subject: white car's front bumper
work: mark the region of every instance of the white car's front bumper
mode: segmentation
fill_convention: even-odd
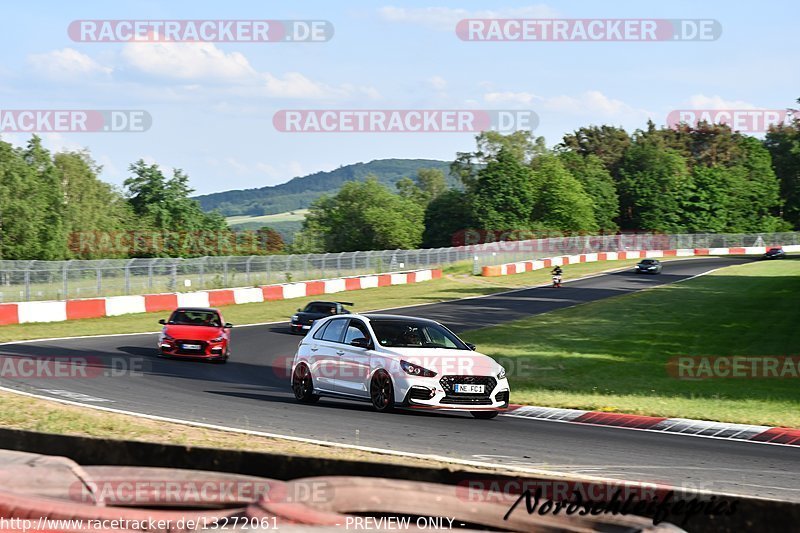
[[[438,376],[429,378],[408,376],[401,379],[395,379],[395,397],[400,405],[406,407],[428,409],[441,409],[465,411],[496,410],[508,408],[510,389],[506,378],[498,379],[493,376]],[[480,394],[471,394],[455,392],[454,387],[456,383],[474,384],[484,384],[484,392]]]

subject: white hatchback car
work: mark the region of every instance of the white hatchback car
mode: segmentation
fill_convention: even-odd
[[[377,411],[388,411],[396,407],[468,411],[476,418],[489,420],[508,407],[510,391],[504,368],[489,357],[474,351],[474,346],[464,342],[443,325],[431,320],[401,316],[373,314],[333,316],[317,321],[299,345],[292,367],[292,388],[296,398],[305,403],[315,402],[322,396],[327,396],[370,401]]]

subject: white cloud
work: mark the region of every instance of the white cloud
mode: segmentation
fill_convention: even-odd
[[[691,95],[689,101],[691,106],[695,109],[757,109],[758,107],[750,103],[739,100],[726,100],[717,95],[712,96],[708,96],[701,94]]]
[[[509,92],[494,91],[483,94],[484,102],[495,105],[507,105],[513,107],[528,107],[540,113],[548,112],[585,117],[592,119],[636,120],[642,121],[654,116],[652,112],[632,106],[620,100],[611,98],[598,91],[587,91],[577,96],[567,95],[559,95],[548,97],[539,96],[530,92]]]
[[[489,103],[496,104],[515,104],[530,105],[534,100],[539,99],[535,94],[528,92],[491,92],[484,95],[484,100]]]
[[[108,75],[112,72],[111,68],[103,66],[90,57],[72,48],[66,48],[39,54],[30,54],[27,59],[34,71],[49,78],[58,79],[73,79],[96,75]]]
[[[305,99],[345,98],[357,95],[373,99],[379,98],[379,92],[371,87],[363,87],[347,84],[332,86],[313,80],[299,72],[290,72],[280,75],[257,71],[243,54],[236,52],[226,53],[213,43],[183,43],[161,42],[157,43],[129,43],[124,46],[122,53],[123,60],[140,72],[167,79],[188,82],[182,88],[187,92],[200,92],[208,82],[220,81],[234,84],[225,91],[235,94],[242,95]]]
[[[441,7],[411,8],[386,6],[378,10],[379,16],[384,20],[392,22],[421,25],[443,31],[453,31],[460,20],[470,18],[553,18],[557,16],[557,11],[543,4],[530,6],[495,10],[480,10],[472,11],[464,9]]]
[[[435,90],[440,91],[444,91],[447,87],[447,81],[443,77],[439,76],[433,76],[428,80],[431,85]]]
[[[228,157],[224,159],[225,164],[235,172],[236,174],[241,175],[251,172],[247,165],[232,157]]]
[[[135,43],[131,42],[124,45],[121,56],[127,63],[143,73],[163,77],[184,80],[206,80],[243,81],[255,78],[257,74],[244,55],[238,52],[225,53],[212,43],[177,43],[173,42]]]

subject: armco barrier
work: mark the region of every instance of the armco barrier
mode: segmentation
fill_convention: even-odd
[[[180,293],[156,294],[133,296],[119,296],[81,300],[51,301],[40,301],[0,304],[0,325],[39,322],[51,322],[149,312],[168,311],[180,306],[187,307],[210,307],[280,300],[386,286],[421,282],[442,277],[441,269],[421,270],[373,275],[299,282],[286,284]]]
[[[758,247],[708,248],[664,250],[630,250],[614,252],[606,252],[563,256],[489,266],[484,266],[480,275],[489,277],[509,275],[543,269],[558,265],[564,265],[589,262],[644,258],[683,257],[718,255],[757,255],[764,254],[771,246]],[[790,245],[781,247],[787,252],[800,252],[800,245]]]

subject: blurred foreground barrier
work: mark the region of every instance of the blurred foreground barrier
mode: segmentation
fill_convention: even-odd
[[[9,520],[29,520],[29,530],[41,524],[54,531],[77,531],[79,523],[39,521],[45,519],[93,521],[109,520],[103,530],[189,531],[203,528],[265,530],[283,529],[309,531],[299,525],[336,529],[380,531],[450,529],[525,531],[740,531],[744,530],[787,531],[794,528],[800,518],[800,504],[672,488],[661,485],[568,476],[531,476],[457,467],[432,468],[232,450],[225,450],[47,434],[0,428],[0,442],[8,451],[0,451],[0,530],[18,530]],[[624,500],[632,506],[614,514],[612,510]],[[669,501],[668,513],[659,503]],[[580,513],[587,505],[592,512]]]

